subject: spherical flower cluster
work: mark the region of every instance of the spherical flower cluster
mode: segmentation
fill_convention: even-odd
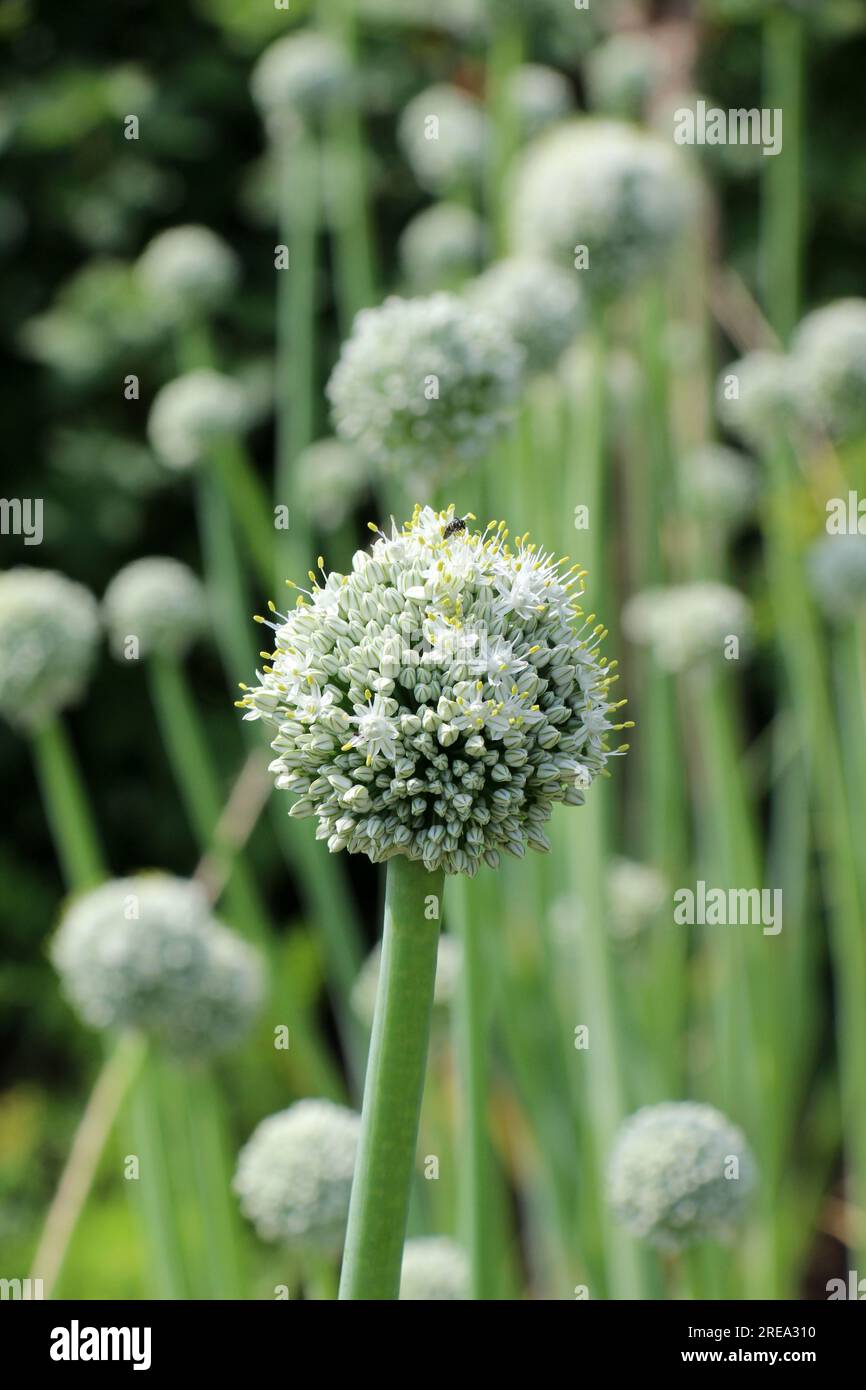
[[[676,244],[692,206],[692,194],[684,164],[670,144],[625,123],[581,118],[563,123],[544,133],[519,159],[513,179],[511,206],[512,241],[517,250],[547,256],[570,270],[576,263],[577,248],[587,247],[588,263],[583,273],[585,288],[596,298],[607,298],[633,285],[662,266]]]
[[[117,573],[106,590],[103,601],[103,613],[112,649],[118,657],[125,657],[128,638],[137,638],[137,655],[143,657],[161,653],[177,657],[182,656],[203,630],[206,618],[206,598],[201,582],[188,566],[170,557],[147,557],[132,562]]]
[[[786,435],[795,407],[791,362],[784,354],[757,349],[728,366],[720,376],[717,387],[717,402],[719,418],[726,429],[754,447],[763,447]]]
[[[611,669],[598,650],[605,630],[577,606],[583,573],[519,538],[512,550],[504,523],[491,522],[482,533],[460,526],[453,512],[418,507],[409,524],[379,535],[370,552],[357,551],[349,574],[323,574],[288,617],[278,616],[272,661],[240,703],[251,719],[265,718],[275,730],[272,744],[277,787],[296,796],[290,815],[318,820],[317,836],[334,852],[364,853],[377,863],[400,853],[433,869],[473,875],[482,862],[497,866],[501,850],[522,857],[527,846],[543,852],[550,847],[543,828],[556,802],[578,805],[610,756],[608,738],[618,706],[610,701]]]
[[[368,465],[354,450],[337,438],[324,438],[311,445],[298,456],[296,467],[297,484],[299,500],[314,524],[325,533],[334,532],[348,520],[368,489],[370,479]]]
[[[468,287],[468,296],[472,305],[496,319],[503,325],[508,336],[525,351],[527,369],[535,371],[550,369],[573,339],[580,325],[581,300],[576,271],[567,271],[547,261],[530,257],[514,257],[495,263]]]
[[[453,288],[476,272],[483,258],[486,242],[484,223],[472,209],[457,203],[443,201],[423,210],[410,221],[402,233],[398,243],[398,254],[405,278],[413,290],[421,292]]]
[[[520,134],[523,139],[533,139],[547,127],[567,115],[572,105],[572,94],[568,80],[557,70],[544,65],[530,63],[514,68],[507,80],[507,103],[516,116]]]
[[[240,1153],[233,1185],[242,1210],[264,1240],[287,1244],[299,1257],[333,1258],[339,1255],[344,1239],[361,1119],[354,1112],[326,1100],[306,1099],[262,1120]]]
[[[669,672],[680,672],[705,662],[723,660],[727,638],[735,637],[742,647],[748,645],[752,632],[751,609],[747,599],[737,590],[716,581],[697,581],[692,583],[644,590],[626,601],[622,615],[623,631],[630,641],[650,647],[658,665]]]
[[[212,917],[206,895],[197,883],[154,872],[110,881],[74,900],[62,919],[52,947],[52,960],[61,976],[67,996],[86,1023],[100,1029],[138,1030],[179,1056],[193,1058],[221,1051],[233,1045],[249,1028],[263,997],[263,975],[259,956],[247,943]]]
[[[167,467],[181,472],[198,465],[214,445],[243,431],[247,422],[248,402],[242,387],[231,378],[208,368],[191,371],[174,379],[159,390],[152,404],[147,425],[151,445]]]
[[[193,317],[213,312],[235,291],[240,279],[240,268],[236,254],[220,237],[204,226],[190,224],[169,229],[154,237],[140,256],[136,268],[141,283],[171,318]]]
[[[327,386],[337,433],[378,467],[402,468],[441,464],[443,458],[469,459],[482,455],[513,415],[521,377],[523,354],[504,334],[499,323],[453,295],[442,293],[420,299],[388,298],[381,307],[360,312]]]
[[[616,937],[626,940],[637,936],[642,929],[649,924],[664,904],[668,893],[668,885],[663,875],[654,867],[624,858],[615,858],[610,864],[607,883],[611,915],[610,919],[612,932]]]
[[[866,436],[866,299],[848,298],[831,304],[806,316],[800,324],[793,341],[793,359],[798,391],[805,402],[807,412],[816,423],[835,437],[843,440]]]
[[[463,963],[462,942],[450,934],[441,934],[438,941],[436,975],[434,993],[434,1010],[443,1014],[454,1002],[462,973]],[[381,943],[376,943],[361,969],[352,988],[351,999],[352,1006],[358,1018],[369,1028],[373,1023],[381,963]]]
[[[756,470],[750,459],[738,451],[717,443],[708,443],[692,451],[684,461],[682,473],[684,489],[696,513],[701,517],[730,530],[738,528],[751,516],[756,502],[758,490]]]
[[[34,731],[80,697],[93,664],[100,632],[98,605],[87,589],[56,572],[18,566],[0,574],[0,712],[9,723],[22,730]]]
[[[657,43],[645,31],[625,31],[613,35],[589,53],[586,60],[586,77],[592,108],[605,114],[638,120],[642,116],[662,74],[662,57]]]
[[[470,1296],[470,1273],[469,1262],[463,1249],[448,1237],[431,1236],[410,1239],[404,1248],[399,1296],[400,1301],[419,1301],[468,1300]]]
[[[344,95],[352,74],[348,56],[340,45],[328,35],[308,30],[280,38],[268,47],[259,59],[251,76],[251,94],[273,135],[291,130],[299,118],[308,119],[319,115]]]
[[[457,87],[442,83],[426,89],[410,101],[402,113],[398,125],[398,140],[419,184],[429,192],[440,194],[473,185],[479,181],[484,168],[489,134],[488,119],[481,104],[470,94]]]
[[[812,547],[808,559],[809,575],[813,591],[822,609],[831,622],[842,624],[866,610],[866,536],[859,534],[823,535]]]
[[[675,1250],[702,1239],[729,1239],[736,1228],[756,1181],[754,1162],[743,1134],[712,1106],[689,1102],[668,1102],[642,1108],[623,1123],[611,1156],[608,1173],[609,1194],[615,1216],[631,1234],[663,1250]]]

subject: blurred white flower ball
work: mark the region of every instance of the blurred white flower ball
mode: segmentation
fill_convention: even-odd
[[[240,264],[236,255],[223,239],[204,226],[190,224],[169,229],[155,236],[139,257],[136,268],[140,282],[159,304],[161,310],[171,319],[191,318],[212,313],[230,297],[240,283]]]
[[[412,289],[421,293],[454,288],[477,271],[482,261],[486,244],[486,231],[481,218],[469,208],[461,204],[443,201],[436,203],[420,212],[407,224],[399,239],[397,250],[404,276]]]
[[[669,890],[665,877],[655,867],[617,856],[612,860],[608,872],[608,892],[611,915],[611,928],[614,935],[622,939],[634,938],[654,918],[666,901]]]
[[[756,349],[730,365],[721,373],[717,386],[717,406],[719,418],[725,428],[753,447],[762,448],[772,444],[774,440],[786,437],[793,419],[799,418],[801,410],[796,401],[791,360],[781,353]]]
[[[527,368],[532,371],[544,371],[552,368],[567,346],[573,341],[582,321],[580,292],[577,271],[569,271],[542,259],[527,256],[509,258],[494,264],[466,288],[471,305],[501,322],[509,337],[524,350]]]
[[[343,46],[326,34],[307,30],[279,38],[264,51],[253,69],[250,84],[253,98],[272,135],[291,132],[299,118],[305,120],[321,115],[329,107],[345,97],[352,78],[352,67]]]
[[[705,1239],[729,1240],[740,1223],[757,1178],[754,1161],[742,1132],[712,1106],[690,1102],[667,1102],[642,1108],[623,1123],[609,1161],[608,1174],[609,1197],[616,1219],[633,1235],[663,1250],[672,1251]]]
[[[318,819],[317,835],[334,852],[363,853],[376,863],[401,853],[433,870],[474,875],[482,861],[496,867],[503,851],[521,858],[528,847],[543,853],[550,848],[544,828],[555,804],[583,805],[587,789],[613,755],[607,736],[622,727],[609,696],[609,673],[597,650],[605,630],[590,623],[580,607],[581,572],[519,538],[512,551],[503,524],[490,523],[483,532],[454,528],[454,512],[417,507],[411,521],[355,554],[350,573],[323,575],[288,616],[276,615],[271,664],[240,702],[249,717],[271,724],[276,786],[294,794],[290,815]]]
[[[812,589],[822,609],[831,622],[840,624],[850,620],[866,610],[866,536],[859,534],[827,535],[821,537],[811,548],[808,558],[808,568]]]
[[[171,557],[145,557],[132,562],[118,572],[107,587],[103,600],[103,614],[113,652],[120,658],[125,657],[127,639],[131,636],[138,640],[137,656],[145,658],[155,653],[181,657],[201,634],[206,624],[207,611],[205,591],[199,579],[188,566]]]
[[[243,1212],[264,1240],[286,1244],[300,1257],[337,1258],[343,1245],[360,1128],[360,1116],[327,1100],[304,1099],[262,1121],[241,1151],[233,1184]]]
[[[527,63],[519,66],[510,73],[507,80],[506,98],[510,108],[516,116],[520,135],[524,139],[533,139],[550,125],[566,116],[573,105],[572,92],[568,80],[557,70],[541,64]]]
[[[0,714],[16,728],[34,732],[82,695],[95,658],[100,632],[98,603],[86,588],[59,573],[21,566],[0,573]]]
[[[455,295],[440,293],[424,299],[388,298],[380,307],[359,312],[327,387],[337,433],[376,466],[387,469],[442,464],[443,459],[469,460],[483,454],[514,416],[523,365],[523,353],[504,333],[499,322],[479,312]]]
[[[742,649],[750,643],[752,632],[751,608],[747,599],[737,590],[716,581],[698,581],[690,583],[649,589],[639,592],[627,601],[622,612],[623,631],[632,642],[649,647],[657,663],[668,672],[680,672],[705,662],[723,662],[727,638],[736,637]]]
[[[553,126],[527,148],[518,160],[511,181],[511,236],[515,250],[545,256],[566,268],[574,268],[579,248],[587,247],[588,265],[582,271],[584,288],[592,297],[604,299],[629,288],[662,267],[672,252],[691,213],[695,200],[686,165],[671,144],[626,123],[583,118]]]
[[[815,422],[836,438],[843,440],[866,436],[866,299],[848,298],[830,304],[807,315],[800,324],[793,339],[792,354],[798,390],[806,403],[806,411]]]
[[[67,997],[86,1023],[99,1029],[137,1030],[181,1057],[194,1058],[222,1051],[234,1044],[249,1028],[263,998],[263,971],[257,951],[212,917],[206,895],[197,883],[157,872],[110,881],[74,900],[63,916],[52,946],[52,960],[61,977]]]
[[[420,186],[434,194],[447,193],[476,185],[483,172],[489,139],[489,121],[481,103],[469,93],[443,82],[424,90],[411,100],[404,109],[398,122],[398,140]]]
[[[683,461],[682,474],[684,490],[693,508],[699,516],[730,530],[740,527],[753,513],[758,494],[758,479],[753,461],[741,452],[721,444],[708,443],[693,450]]]
[[[244,388],[233,379],[209,368],[187,372],[164,385],[155,395],[148,418],[148,435],[153,448],[167,468],[185,472],[200,463],[214,446],[243,432],[248,420],[249,403]]]
[[[326,534],[334,532],[350,519],[356,507],[369,489],[370,471],[366,461],[354,450],[340,439],[329,437],[316,441],[301,453],[297,459],[296,470],[299,501],[317,528]]]
[[[451,1238],[440,1236],[428,1236],[409,1239],[404,1246],[399,1297],[400,1301],[423,1301],[468,1300],[470,1296],[470,1266],[465,1251]]]
[[[462,974],[463,962],[462,944],[458,938],[443,932],[438,939],[437,964],[433,1003],[434,1009],[443,1013],[454,1003]],[[370,1028],[373,1022],[381,965],[381,943],[377,943],[369,954],[360,971],[352,988],[351,1001],[353,1009],[360,1020]]]
[[[662,56],[657,42],[644,31],[625,31],[614,34],[589,52],[585,61],[587,84],[592,108],[606,115],[638,120],[644,113],[663,72]]]

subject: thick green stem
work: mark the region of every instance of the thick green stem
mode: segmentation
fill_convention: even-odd
[[[232,1168],[228,1150],[224,1101],[210,1066],[190,1070],[185,1079],[185,1094],[197,1198],[200,1208],[207,1276],[211,1297],[215,1299],[242,1299],[244,1287],[237,1205],[231,1190]]]
[[[781,339],[786,342],[799,317],[803,226],[802,162],[804,47],[804,18],[780,7],[771,8],[765,21],[764,38],[764,106],[773,112],[781,111],[781,118],[775,117],[782,139],[781,150],[763,159],[762,256],[762,272],[768,318]]]
[[[65,880],[70,889],[80,891],[93,887],[107,877],[107,871],[98,835],[93,822],[87,796],[69,737],[60,717],[56,717],[37,729],[31,740],[45,808]]]
[[[142,1219],[151,1254],[152,1287],[156,1298],[173,1301],[182,1300],[188,1296],[188,1277],[183,1246],[178,1225],[178,1206],[171,1179],[167,1153],[177,1157],[176,1136],[167,1134],[165,1107],[165,1090],[160,1072],[160,1061],[150,1049],[134,1093],[132,1113],[135,1150],[139,1163],[136,1191],[140,1201]]]
[[[343,1300],[392,1300],[398,1298],[401,1267],[426,1066],[444,882],[443,872],[428,872],[422,864],[397,855],[388,861],[381,967],[364,1094],[359,1151],[352,1192],[340,1292]]]
[[[459,877],[451,884],[455,931],[459,932],[463,947],[463,965],[460,993],[460,1025],[458,1035],[461,1054],[463,1152],[460,1160],[463,1183],[461,1221],[470,1258],[472,1297],[478,1301],[495,1298],[492,1233],[492,1167],[487,1121],[488,1088],[486,1059],[489,1042],[489,973],[486,967],[482,931],[484,923],[469,910],[468,884]]]
[[[235,437],[215,445],[213,462],[217,469],[224,490],[242,535],[259,584],[265,594],[269,594],[273,586],[274,576],[275,537],[274,516],[270,509],[267,495],[255,471],[243,442]]]

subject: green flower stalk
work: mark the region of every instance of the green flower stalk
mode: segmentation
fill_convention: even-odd
[[[0,575],[0,715],[30,740],[51,829],[67,883],[76,889],[94,885],[105,875],[102,851],[74,754],[60,718],[63,710],[81,698],[94,663],[100,634],[98,606],[88,590],[58,573],[19,566]]]
[[[343,1298],[396,1299],[425,1067],[445,872],[474,875],[483,862],[496,868],[502,855],[550,848],[543,829],[557,803],[579,805],[613,753],[608,740],[620,705],[610,700],[611,671],[598,649],[605,630],[579,609],[582,573],[519,537],[511,548],[505,523],[491,523],[479,533],[449,510],[418,507],[406,526],[379,533],[370,551],[356,553],[349,574],[326,574],[323,563],[289,616],[274,614],[274,653],[240,703],[249,718],[270,724],[277,787],[293,794],[292,815],[316,819],[318,836],[332,852],[361,853],[388,866],[381,971],[362,1114],[362,1134],[341,1285]]]

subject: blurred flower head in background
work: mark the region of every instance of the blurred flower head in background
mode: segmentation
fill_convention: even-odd
[[[630,1233],[663,1250],[676,1250],[704,1239],[730,1240],[742,1218],[756,1181],[755,1165],[743,1134],[712,1106],[690,1102],[668,1102],[641,1108],[622,1124],[608,1166],[609,1197],[615,1216]]]
[[[717,405],[719,418],[725,428],[756,449],[764,448],[770,442],[784,436],[799,413],[795,400],[790,359],[781,353],[756,349],[730,365],[720,374],[717,389]]]
[[[84,1021],[94,1028],[138,1031],[178,1056],[191,1059],[226,1050],[236,1043],[250,1027],[263,999],[263,971],[258,953],[237,935],[214,919],[202,888],[194,882],[157,872],[111,881],[74,899],[63,915],[50,952],[68,998]]]
[[[866,536],[858,534],[823,535],[813,545],[808,555],[808,568],[812,589],[825,616],[834,624],[844,624],[866,611]]]
[[[470,1266],[465,1251],[451,1238],[440,1236],[427,1236],[408,1239],[404,1248],[399,1297],[400,1301],[423,1301],[468,1300],[470,1296]]]
[[[310,30],[279,38],[264,51],[253,70],[250,83],[253,98],[264,119],[270,134],[277,137],[295,131],[298,121],[308,121],[320,116],[331,106],[345,98],[354,77],[353,70],[341,45],[327,34]]]
[[[337,1258],[343,1245],[360,1128],[360,1116],[327,1100],[304,1099],[262,1121],[240,1152],[233,1185],[243,1212],[264,1240],[283,1243],[301,1258]]]
[[[238,436],[244,431],[248,420],[248,400],[243,388],[232,378],[209,368],[203,368],[189,372],[170,381],[158,391],[151,406],[147,428],[152,447],[166,467],[178,471],[186,471],[201,463],[213,447]]]
[[[489,120],[483,106],[474,96],[458,87],[442,83],[426,89],[412,99],[401,114],[398,125],[398,138],[406,158],[420,186],[435,195],[445,195],[472,188],[481,180],[489,142]]]
[[[36,731],[66,707],[78,701],[84,690],[95,659],[100,633],[98,603],[86,588],[58,573],[27,567],[19,567],[0,573],[0,713],[12,726],[25,731]]]
[[[113,653],[120,658],[125,657],[128,637],[137,638],[137,655],[145,658],[153,654],[181,657],[203,632],[208,617],[204,587],[189,567],[171,557],[147,557],[132,562],[117,573],[108,586],[103,598],[103,614]]]
[[[462,204],[442,201],[424,209],[407,224],[398,240],[397,251],[403,273],[410,288],[419,293],[455,288],[479,270],[485,250],[487,238],[485,226],[478,214]]]
[[[224,240],[206,227],[197,225],[182,225],[161,232],[150,241],[137,261],[135,269],[142,285],[165,320],[171,324],[212,314],[234,293],[240,282],[240,264],[235,253]]]
[[[792,355],[797,391],[803,393],[806,412],[820,428],[839,440],[861,437],[866,431],[866,299],[850,298],[830,304],[807,315],[799,325],[793,340]]]
[[[636,594],[625,603],[622,615],[623,630],[630,641],[650,648],[654,658],[663,669],[678,673],[707,663],[722,664],[727,639],[733,637],[744,647],[749,646],[752,630],[751,608],[748,600],[737,590],[716,581],[696,581],[692,583],[649,589]]]
[[[467,287],[467,297],[473,306],[501,323],[506,334],[524,351],[527,370],[544,371],[553,367],[564,350],[573,340],[581,324],[581,299],[576,274],[544,260],[530,257],[515,257],[495,263]]]
[[[574,269],[579,248],[587,247],[588,263],[582,274],[586,293],[601,301],[632,287],[665,263],[687,224],[694,199],[688,169],[671,145],[634,126],[619,122],[582,118],[563,123],[548,130],[519,156],[512,179],[510,209],[512,244],[518,250],[548,257],[564,267]]]
[[[430,466],[479,457],[513,418],[524,355],[502,330],[501,324],[452,295],[441,293],[425,298],[407,300],[391,296],[381,307],[360,312],[328,383],[327,392],[338,434],[379,468]]]

